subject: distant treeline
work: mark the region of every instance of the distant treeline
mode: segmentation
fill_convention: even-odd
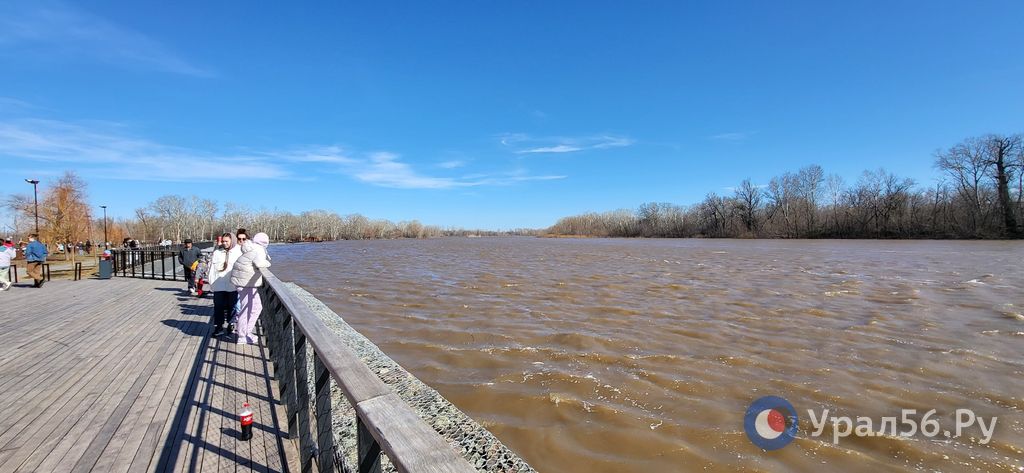
[[[185,238],[209,239],[222,232],[233,232],[239,228],[245,228],[252,232],[266,232],[273,241],[320,241],[409,238],[427,238],[443,236],[478,236],[524,234],[532,230],[485,231],[425,225],[416,220],[397,222],[381,219],[371,219],[359,214],[340,215],[329,210],[313,210],[296,213],[282,211],[256,210],[226,202],[222,207],[213,201],[192,196],[188,198],[175,195],[168,195],[159,198],[145,207],[136,209],[135,218],[118,221],[126,232],[141,240],[150,241],[167,238],[179,241]]]
[[[756,185],[748,178],[728,195],[708,194],[702,203],[690,206],[656,203],[645,204],[635,211],[623,210],[564,217],[547,230],[548,234],[621,237],[730,237],[753,238],[1021,238],[1024,219],[1024,140],[1018,135],[990,135],[969,139],[935,155],[935,165],[942,173],[943,179],[932,187],[919,187],[913,180],[899,177],[882,169],[864,172],[855,184],[848,185],[837,175],[826,175],[820,166],[813,165],[772,178],[766,185]]]
[[[168,239],[179,242],[185,239],[208,240],[223,232],[234,232],[239,228],[245,228],[252,232],[266,232],[273,241],[323,241],[349,239],[424,238],[442,236],[484,236],[537,234],[536,230],[487,231],[425,225],[416,220],[399,222],[380,219],[371,219],[359,214],[340,215],[326,210],[313,210],[296,213],[266,209],[256,210],[229,202],[221,205],[215,201],[194,196],[165,195],[144,206],[135,209],[132,217],[103,220],[102,213],[98,215],[91,210],[96,207],[88,203],[86,182],[69,170],[59,179],[42,188],[39,210],[41,240],[48,243],[67,242],[87,242],[101,244],[104,238],[116,245],[126,238],[137,239],[145,245]],[[34,197],[29,194],[14,194],[5,199],[6,206],[12,210],[13,222],[8,235],[27,240],[28,234],[34,232],[35,210]]]

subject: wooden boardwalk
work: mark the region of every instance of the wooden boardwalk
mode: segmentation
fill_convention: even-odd
[[[115,278],[110,280],[53,281],[38,290],[23,283],[0,295],[0,472],[41,471],[187,471],[191,472],[242,471],[264,472],[297,471],[294,445],[280,425],[284,423],[265,347],[234,344],[230,338],[210,339],[211,298],[199,299],[182,294],[183,282]],[[238,414],[243,402],[249,402],[255,414],[253,439],[248,442],[238,440]]]

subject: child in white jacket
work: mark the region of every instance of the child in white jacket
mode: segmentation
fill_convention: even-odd
[[[266,249],[269,244],[269,238],[267,234],[262,232],[256,234],[251,240],[241,245],[241,254],[233,264],[230,280],[237,290],[240,309],[236,326],[237,344],[248,344],[257,342],[252,333],[262,310],[262,304],[257,288],[261,286],[263,282],[262,277],[256,268],[268,268],[271,264]]]

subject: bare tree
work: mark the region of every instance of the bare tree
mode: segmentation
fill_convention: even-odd
[[[737,211],[748,233],[752,236],[756,234],[759,230],[760,224],[758,215],[761,209],[763,197],[762,191],[747,178],[741,183],[740,187],[735,190],[735,200],[737,203]]]

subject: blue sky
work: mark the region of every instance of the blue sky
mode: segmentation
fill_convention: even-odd
[[[562,216],[593,210],[631,209],[644,202],[697,203],[709,192],[726,193],[747,176],[761,185],[777,174],[815,163],[853,183],[864,169],[882,167],[927,185],[934,183],[933,152],[980,133],[1024,133],[1023,3],[1018,1],[945,2],[531,2],[222,2],[32,1],[3,1],[0,12],[0,195],[30,190],[23,178],[53,179],[71,169],[88,180],[90,200],[120,217],[164,194],[174,193],[292,211],[320,208],[372,217],[476,228],[544,227]]]

